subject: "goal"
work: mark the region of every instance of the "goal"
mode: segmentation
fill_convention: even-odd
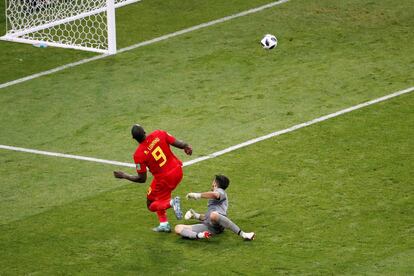
[[[141,0],[6,0],[6,34],[0,38],[2,40],[32,44],[40,47],[49,46],[68,48],[110,54],[116,53],[115,9]]]

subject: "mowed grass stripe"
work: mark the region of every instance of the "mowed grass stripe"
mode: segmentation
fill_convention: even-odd
[[[409,88],[395,92],[385,96],[363,103],[311,120],[310,121],[298,124],[283,130],[279,130],[260,137],[255,138],[219,151],[182,163],[184,167],[217,157],[222,155],[239,149],[262,141],[306,127],[353,111],[397,97],[414,91],[414,87],[409,87]],[[64,158],[100,163],[133,168],[135,164],[97,158],[60,153],[37,150],[5,145],[0,145],[0,149],[43,155]]]
[[[297,3],[293,1],[288,5],[246,18],[161,43],[164,47],[147,47],[141,51],[132,51],[110,60],[100,61],[95,65],[90,64],[64,75],[58,75],[12,87],[0,95],[1,144],[15,143],[26,147],[62,151],[72,154],[83,154],[115,160],[131,161],[131,154],[137,145],[129,137],[130,124],[139,120],[144,126],[167,129],[178,137],[186,139],[193,144],[196,156],[204,155],[274,130],[283,128],[384,94],[412,82],[410,71],[412,51],[406,52],[412,37],[403,31],[413,17],[405,17],[412,6],[408,1],[396,5],[390,1],[366,3],[355,1],[342,2],[340,8],[327,1]],[[73,185],[86,186],[92,191],[106,188],[106,178],[112,178],[111,168],[99,165],[99,176],[89,182],[88,173],[77,175],[77,166],[90,168],[92,164],[79,164],[60,170],[60,164],[69,165],[71,161],[38,161],[46,159],[22,154],[18,155],[2,152],[2,182],[7,184],[6,210],[13,216],[13,209],[7,207],[21,195],[30,212],[61,204],[66,197],[77,198],[86,194]],[[276,51],[266,53],[257,44],[257,33],[263,26],[279,30],[284,41]],[[35,194],[38,186],[54,192],[41,194],[30,202],[30,194]],[[58,203],[49,202],[52,193],[58,193]],[[338,32],[348,35],[339,41],[335,40]],[[51,173],[53,166],[59,171],[55,176]],[[391,24],[396,18],[402,18],[395,24]],[[393,38],[381,36],[385,32]],[[187,48],[190,40],[193,47]]]
[[[74,201],[87,198],[99,194],[126,184],[126,183],[119,181],[108,185],[108,180],[112,178],[113,165],[105,165],[89,162],[80,162],[69,159],[55,159],[37,155],[28,155],[24,153],[16,152],[2,152],[0,155],[0,174],[2,177],[0,188],[0,224],[5,225],[17,220],[21,220],[50,210],[59,206],[69,204]]]
[[[44,198],[53,196],[53,192],[60,190],[54,185],[57,183],[45,178],[45,182],[41,181],[44,177],[41,169],[39,176],[35,171],[31,171],[27,176],[31,178],[32,174],[41,178],[36,181],[41,183],[41,187],[39,196],[32,197],[32,193],[27,191],[31,189],[38,189],[35,184],[31,187],[21,190],[15,187],[9,187],[12,182],[6,184],[1,187],[1,193],[4,197],[3,201],[6,205],[0,210],[3,210],[0,221],[0,224],[7,223],[49,210],[49,206],[57,206],[61,204],[66,204],[65,196],[60,195],[52,200],[44,202]],[[184,162],[184,167],[193,165],[231,152],[254,144],[269,139],[321,122],[371,105],[380,103],[391,99],[414,91],[414,87],[411,87],[355,106],[302,123],[283,130],[281,130],[245,142],[211,154],[203,157]],[[115,161],[98,159],[89,157],[50,152],[0,145],[0,149],[55,157],[85,161],[101,164],[120,166],[132,168],[136,166],[132,163],[126,163]],[[72,193],[84,185],[91,185],[89,184],[72,183],[64,184],[59,180],[59,185],[68,185],[67,192]],[[78,197],[82,198],[94,195],[96,189],[89,187],[88,191]],[[108,191],[107,187],[102,187],[102,185],[95,180],[93,185],[97,185],[97,193],[101,192]],[[17,197],[17,205],[11,210],[9,201],[14,203]],[[13,163],[15,160],[6,158],[4,163]],[[18,192],[19,196],[13,193],[14,188]],[[83,163],[77,165],[77,168],[81,167]],[[47,162],[53,164],[53,159]],[[35,158],[37,163],[41,160]],[[31,166],[36,167],[32,162]],[[107,176],[111,175],[108,171]],[[13,194],[12,198],[9,194]],[[35,180],[33,179],[28,182]],[[43,166],[43,164],[38,165]]]
[[[191,160],[185,163],[187,165],[191,165],[209,159],[215,158],[222,155],[251,145],[265,140],[285,134],[305,127],[325,121],[345,114],[365,107],[385,101],[389,100],[395,97],[410,93],[414,90],[414,86],[406,89],[395,92],[385,96],[363,103],[342,110],[326,115],[322,116],[306,122],[295,125],[286,129],[273,132],[263,136],[252,139],[211,154],[207,156]]]
[[[312,119],[383,95],[412,83],[410,72],[409,37],[398,30],[407,23],[402,19],[399,26],[391,24],[392,15],[400,11],[403,18],[407,14],[404,4],[388,7],[389,2],[369,4],[350,1],[344,6],[332,8],[331,1],[298,3],[294,2],[266,11],[160,43],[158,47],[147,47],[80,67],[74,70],[10,88],[0,95],[2,131],[0,135],[1,144],[77,155],[98,156],[103,159],[130,162],[135,145],[129,137],[130,124],[139,122],[150,131],[154,128],[167,129],[176,136],[188,140],[195,149],[195,157],[204,156],[250,139]],[[263,33],[265,28],[278,30],[282,42],[275,51],[264,51],[257,43],[258,32]],[[340,41],[336,40],[337,33],[347,31],[347,37]],[[26,129],[26,136],[17,130],[29,122],[31,127]],[[351,16],[359,16],[367,10],[372,13],[352,21]],[[385,27],[394,39],[382,37]],[[393,48],[389,48],[390,41],[399,41]],[[309,31],[319,29],[317,34]],[[180,156],[187,162],[188,157]]]
[[[411,249],[414,245],[410,233],[414,220],[412,216],[414,189],[411,181],[414,161],[411,153],[413,149],[414,97],[409,94],[294,132],[188,168],[185,180],[175,193],[182,195],[187,192],[208,189],[212,175],[219,171],[229,176],[232,181],[228,191],[230,198],[230,216],[245,229],[257,231],[257,240],[246,244],[229,231],[209,241],[199,242],[184,240],[174,235],[151,233],[150,228],[155,222],[155,217],[146,210],[144,201],[145,188],[129,185],[108,193],[55,208],[43,214],[0,227],[1,256],[0,263],[4,273],[25,274],[31,273],[50,274],[98,274],[213,273],[224,262],[223,273],[252,274],[288,273],[295,274],[360,274],[411,274],[413,270]],[[205,201],[184,202],[184,208],[205,209]],[[108,185],[117,180],[108,178]]]
[[[129,5],[123,8],[117,9],[117,30],[118,48],[122,48],[166,34],[212,20],[269,3],[269,0],[253,0],[249,1],[237,0],[230,0],[225,2],[218,0],[207,0],[196,4],[195,6],[193,2],[185,2],[178,0],[152,0],[152,1]],[[56,67],[60,65],[77,61],[97,55],[95,53],[57,48],[40,49],[24,44],[4,42],[0,44],[0,53],[4,53],[0,58],[0,64],[5,65],[0,67],[0,82],[2,83]],[[4,3],[0,1],[0,29],[6,30],[5,21]],[[210,8],[214,6],[214,13]]]

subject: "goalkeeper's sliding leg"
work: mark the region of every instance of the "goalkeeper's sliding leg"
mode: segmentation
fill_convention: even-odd
[[[252,240],[256,237],[254,232],[248,232],[250,233],[244,232],[242,231],[239,226],[232,221],[227,217],[217,212],[211,212],[210,217],[211,223],[215,226],[219,225],[220,227],[224,228],[229,229],[236,234],[242,237],[243,239],[248,240]]]
[[[175,227],[175,232],[185,238],[192,239],[198,239],[209,238],[213,235],[222,233],[225,228],[229,229],[233,232],[241,237],[246,240],[252,240],[256,237],[254,232],[247,233],[242,231],[235,223],[225,216],[220,214],[217,212],[212,212],[207,220],[204,220],[204,215],[196,213],[192,208],[186,215],[186,219],[195,218],[204,222],[200,224],[190,225],[186,225],[180,224]]]
[[[208,211],[204,214],[198,214],[192,209],[187,212],[184,217],[187,219],[194,218],[202,221],[202,224],[198,224],[194,226],[180,225],[176,225],[175,232],[181,236],[194,239],[199,238],[199,233],[204,232],[212,234],[218,234],[224,231],[224,229],[229,229],[236,234],[246,240],[253,240],[255,237],[255,232],[250,232],[248,233],[241,230],[239,226],[232,221],[226,216],[228,207],[228,200],[226,190],[230,183],[230,181],[225,175],[215,175],[211,185],[210,191],[198,193],[191,192],[186,195],[186,199],[192,199],[196,200],[201,199],[208,199]]]
[[[210,238],[212,233],[209,231],[208,226],[204,225],[205,224],[185,225],[181,224],[175,226],[175,232],[185,238],[192,239],[208,239]]]

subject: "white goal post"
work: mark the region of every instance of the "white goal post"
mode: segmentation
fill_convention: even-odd
[[[6,16],[6,34],[0,38],[2,40],[38,45],[39,47],[50,46],[68,48],[110,54],[116,53],[116,36],[115,9],[142,0],[5,0]]]

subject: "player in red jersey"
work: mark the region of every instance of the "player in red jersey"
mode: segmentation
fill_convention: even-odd
[[[173,207],[177,219],[182,219],[182,213],[180,207],[180,199],[178,196],[171,200],[171,192],[175,189],[182,179],[183,175],[182,166],[182,162],[175,156],[171,150],[170,145],[183,150],[188,155],[192,155],[192,147],[188,143],[178,140],[167,132],[162,130],[156,130],[147,136],[142,126],[137,124],[132,127],[131,132],[132,136],[139,144],[134,154],[134,161],[136,165],[137,175],[130,175],[121,171],[114,171],[114,177],[122,179],[126,179],[134,182],[145,183],[147,178],[147,167],[153,175],[153,179],[147,193],[147,206],[150,211],[157,213],[160,225],[152,230],[159,232],[171,232],[171,227],[166,216],[166,209]]]

